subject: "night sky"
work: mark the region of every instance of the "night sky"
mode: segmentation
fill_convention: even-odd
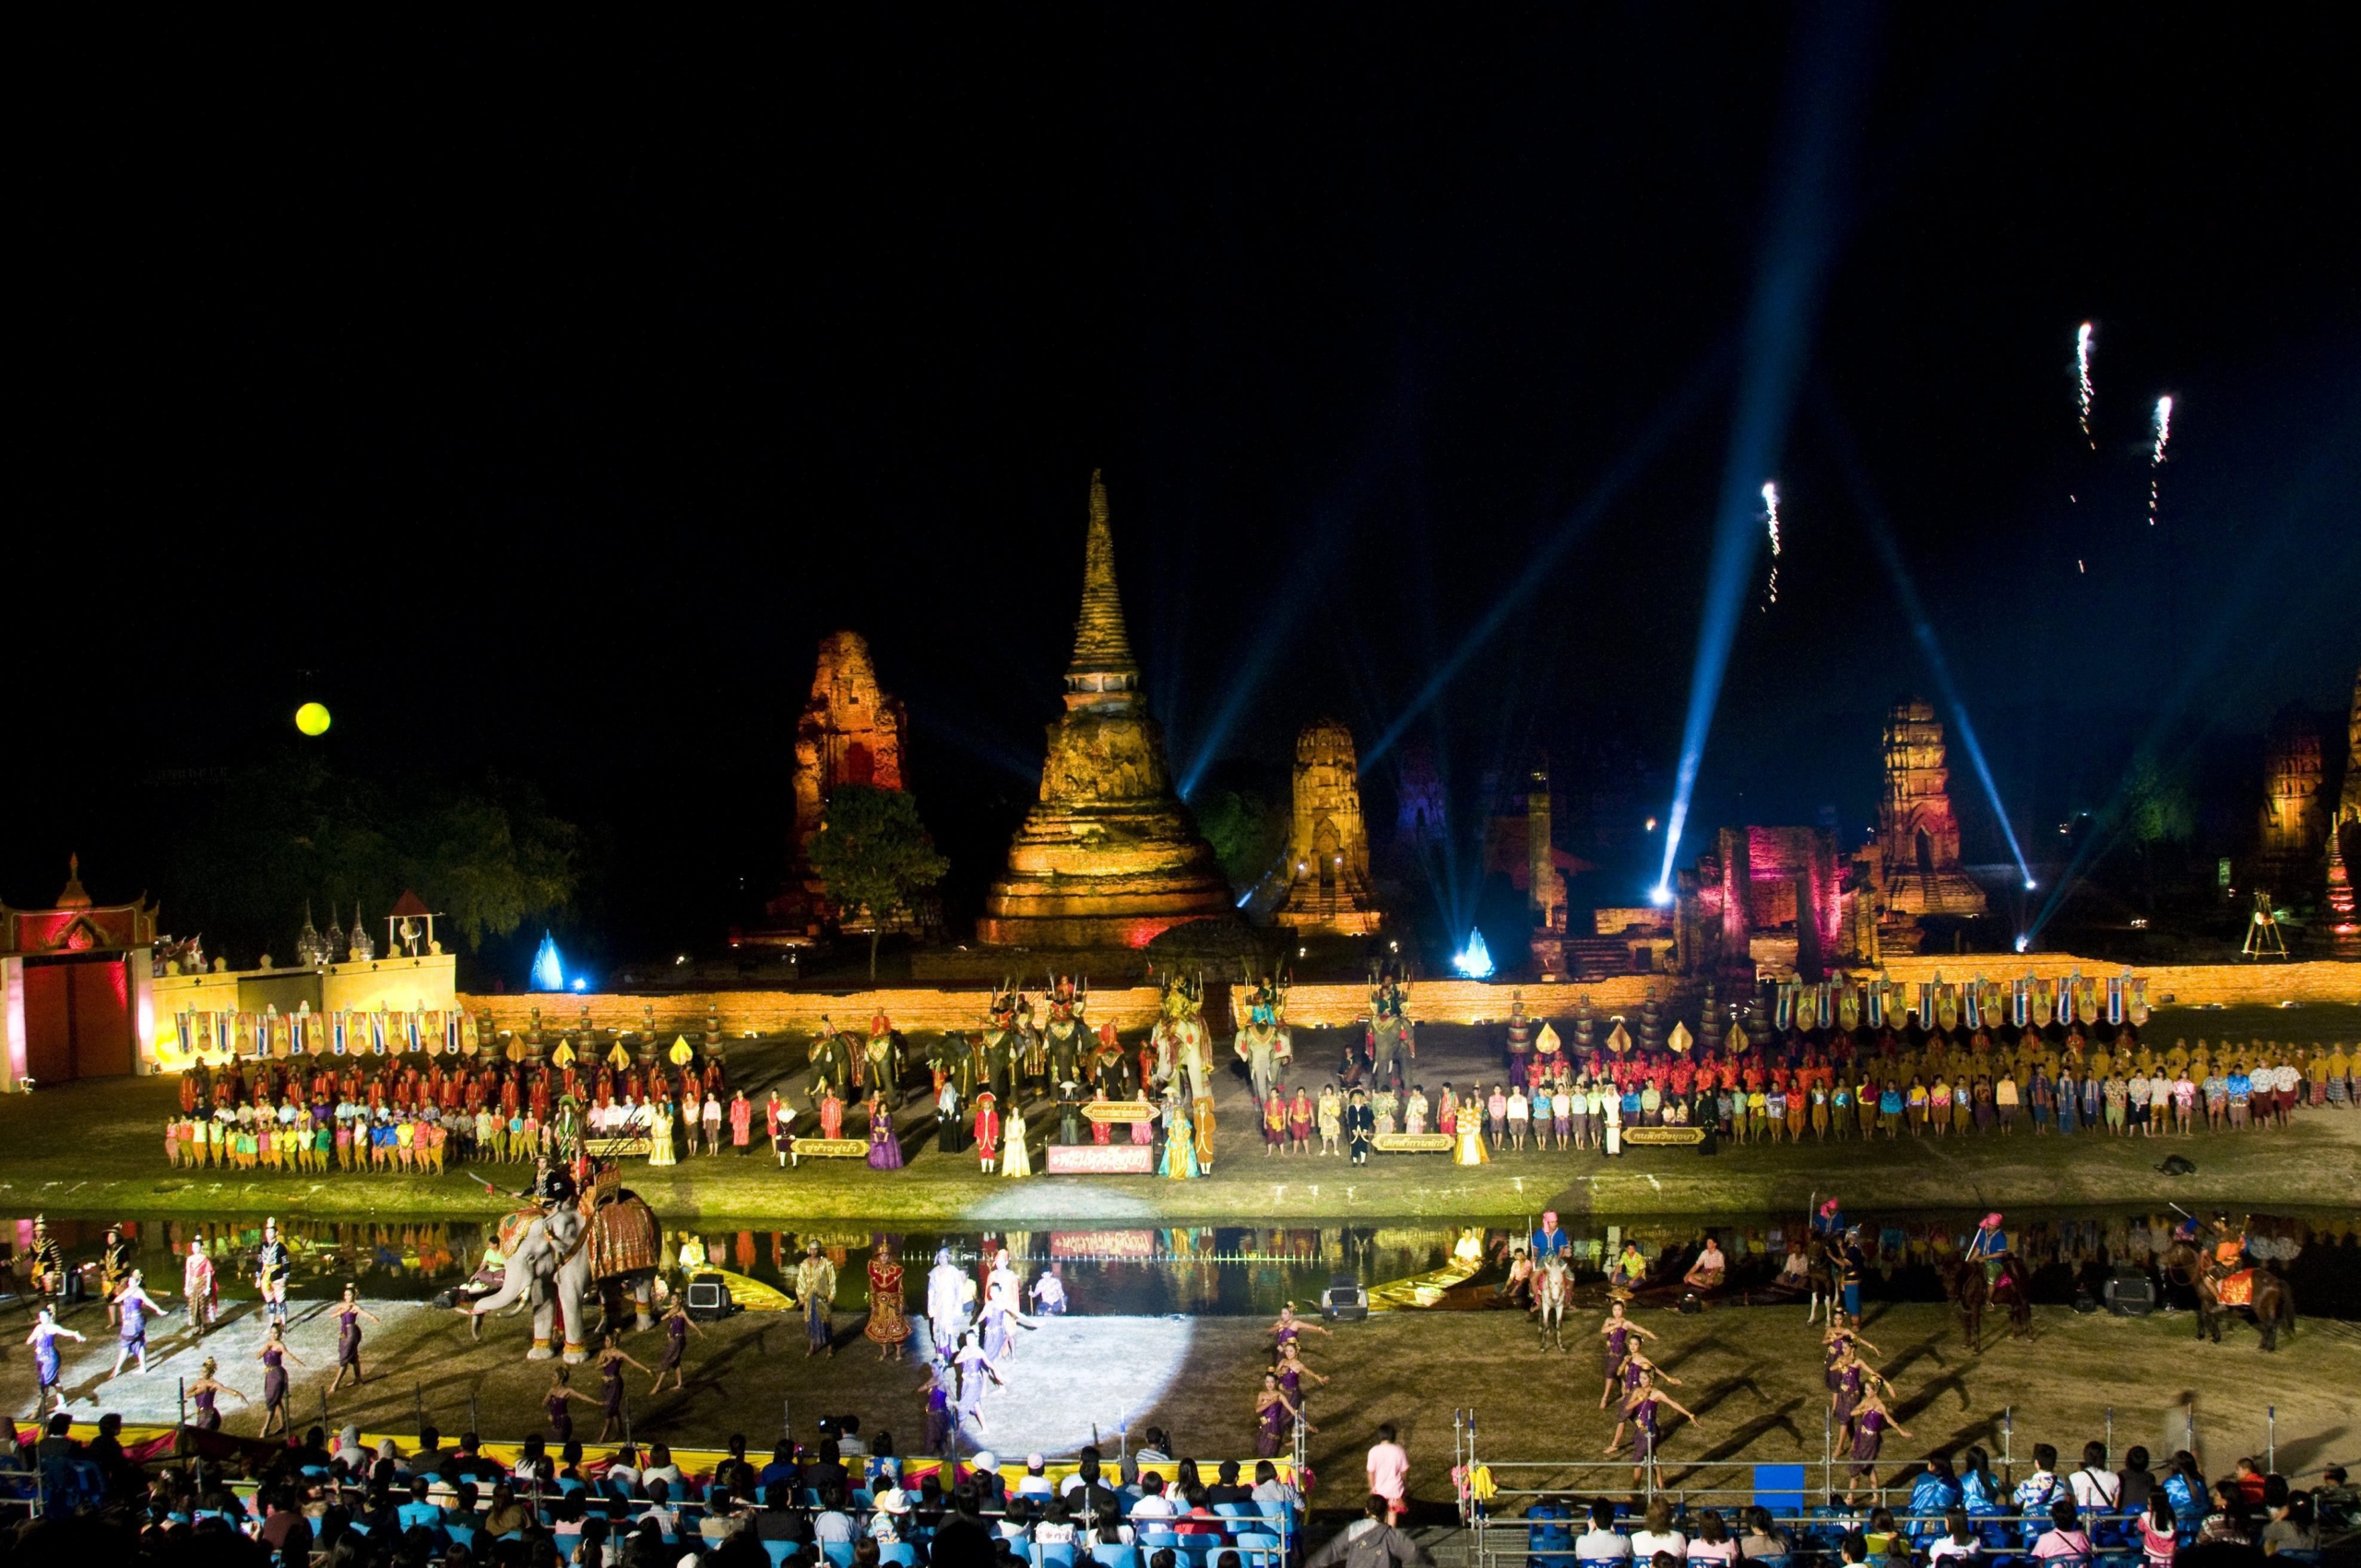
[[[1105,469],[1132,630],[1179,773],[1281,792],[1294,729],[1333,712],[1360,737],[1379,818],[1405,750],[1432,754],[1462,799],[1545,752],[1564,782],[1630,789],[1635,816],[1669,803],[1720,496],[1776,478],[1786,540],[1772,609],[1755,554],[1682,861],[1725,821],[1869,823],[1882,708],[1930,675],[1862,519],[1865,495],[1885,515],[2023,835],[2106,798],[2142,740],[2234,755],[2289,700],[2341,714],[2361,647],[2361,279],[2351,216],[2361,164],[2347,49],[2284,17],[2257,26],[2027,6],[1880,19],[1866,10],[1379,12],[1295,7],[892,12],[866,31],[422,42],[195,57],[58,62],[83,90],[19,145],[8,586],[13,648],[0,898],[45,903],[77,848],[95,894],[168,893],[167,929],[201,924],[201,891],[161,886],[162,844],[212,775],[291,748],[296,702],[326,700],[340,766],[529,777],[589,833],[599,864],[573,939],[610,956],[718,939],[777,883],[785,851],[789,737],[823,633],[858,628],[913,719],[909,782],[954,862],[952,905],[969,914],[1035,782],[1074,615],[1088,474]],[[1729,473],[1766,283],[1809,274],[1774,324],[1797,338],[1767,472]],[[2074,327],[2097,323],[2095,452],[2075,422]],[[2002,858],[1997,825],[1953,754],[1970,861]],[[2150,409],[2177,400],[2156,523],[2148,524]],[[1643,843],[1578,902],[1636,898]]]

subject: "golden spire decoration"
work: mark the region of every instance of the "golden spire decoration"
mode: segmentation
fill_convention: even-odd
[[[1100,469],[1092,473],[1085,576],[1073,656],[1065,680],[1067,707],[1125,706],[1139,682],[1139,669],[1130,646],[1115,572],[1109,506]]]

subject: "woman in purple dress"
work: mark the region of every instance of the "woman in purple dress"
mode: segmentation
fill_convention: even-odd
[[[35,1349],[39,1389],[36,1404],[36,1418],[44,1413],[43,1408],[53,1396],[59,1409],[65,1408],[66,1401],[61,1390],[62,1359],[55,1344],[57,1337],[71,1337],[78,1343],[87,1343],[86,1336],[56,1324],[52,1307],[44,1305],[40,1310],[35,1323],[25,1342]]]
[[[1623,1407],[1623,1414],[1631,1423],[1635,1432],[1633,1479],[1638,1483],[1647,1467],[1656,1461],[1661,1437],[1658,1428],[1659,1407],[1667,1408],[1686,1417],[1693,1426],[1703,1427],[1701,1419],[1657,1387],[1651,1374],[1643,1370],[1638,1383],[1633,1386]]]
[[[570,1368],[562,1364],[553,1369],[553,1380],[544,1397],[544,1406],[553,1436],[561,1445],[574,1439],[573,1422],[570,1408],[570,1401],[595,1402],[587,1395],[570,1386]]]
[[[636,1367],[644,1372],[650,1371],[620,1348],[618,1335],[609,1333],[597,1360],[602,1376],[602,1425],[597,1442],[604,1443],[616,1429],[627,1429],[624,1414],[624,1366]]]
[[[667,1337],[666,1348],[656,1372],[649,1395],[660,1393],[665,1376],[669,1373],[673,1379],[676,1392],[682,1387],[682,1361],[688,1336],[693,1331],[702,1337],[702,1329],[688,1316],[682,1298],[676,1295],[662,1324]]]
[[[1884,1431],[1890,1430],[1906,1437],[1913,1435],[1894,1421],[1875,1383],[1864,1379],[1856,1417],[1856,1429],[1850,1451],[1853,1462],[1849,1471],[1845,1502],[1851,1504],[1857,1487],[1865,1477],[1873,1493],[1878,1489],[1874,1470]]]
[[[331,1392],[343,1386],[346,1374],[350,1371],[354,1386],[363,1382],[360,1356],[362,1336],[360,1324],[362,1318],[374,1324],[381,1321],[357,1304],[356,1287],[349,1283],[344,1289],[342,1299],[334,1315],[338,1324],[338,1365],[336,1378],[331,1386]]]
[[[890,1112],[878,1093],[872,1091],[868,1099],[869,1150],[866,1161],[872,1170],[898,1170],[904,1168],[905,1161]]]
[[[275,1417],[282,1432],[292,1431],[288,1407],[289,1380],[284,1364],[291,1361],[299,1366],[303,1365],[283,1343],[283,1325],[274,1321],[268,1327],[266,1344],[256,1358],[265,1367],[263,1396],[266,1409],[261,1436],[269,1437]]]
[[[145,1291],[143,1273],[134,1268],[110,1305],[120,1310],[120,1322],[118,1353],[110,1378],[120,1376],[125,1358],[136,1357],[136,1372],[144,1375],[147,1371],[147,1319],[167,1311]]]
[[[242,1393],[217,1381],[218,1362],[208,1356],[203,1363],[199,1379],[188,1384],[186,1392],[197,1412],[196,1420],[190,1423],[196,1431],[216,1431],[220,1430],[222,1419],[218,1408],[218,1398],[225,1393],[243,1403],[249,1403]]]
[[[1275,1458],[1300,1412],[1281,1389],[1276,1372],[1265,1372],[1263,1386],[1256,1396],[1254,1410],[1257,1423],[1257,1454],[1260,1458]]]

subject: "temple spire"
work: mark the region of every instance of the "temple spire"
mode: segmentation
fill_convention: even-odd
[[[1094,470],[1090,488],[1085,576],[1073,656],[1064,683],[1068,708],[1132,706],[1139,679],[1139,669],[1129,643],[1115,572],[1109,506],[1100,470]]]

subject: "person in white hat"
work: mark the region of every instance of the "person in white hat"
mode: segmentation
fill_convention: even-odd
[[[1045,1471],[1045,1457],[1040,1452],[1033,1452],[1026,1456],[1026,1473],[1020,1480],[1016,1489],[1017,1495],[1048,1497],[1053,1493],[1054,1489]]]

